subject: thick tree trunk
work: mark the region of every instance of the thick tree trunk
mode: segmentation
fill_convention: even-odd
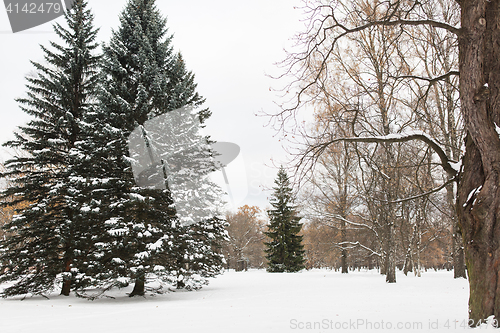
[[[475,323],[492,315],[500,319],[500,246],[500,224],[497,220],[500,215],[500,142],[496,127],[500,122],[500,0],[481,0],[467,1],[463,0],[459,2],[461,9],[461,31],[459,39],[460,91],[462,110],[468,135],[466,139],[466,151],[463,162],[464,166],[459,181],[457,209],[464,245],[465,258],[469,277],[470,290],[469,309],[469,318]]]
[[[409,272],[413,270],[413,265],[412,252],[412,248],[410,244],[407,249],[407,251],[405,257],[404,269],[403,270],[404,274],[407,275],[408,273]]]
[[[382,275],[386,275],[387,269],[386,261],[387,255],[384,254],[383,256],[379,257],[380,273]],[[381,252],[383,252],[382,250]]]
[[[61,295],[65,296],[69,296],[70,295],[71,287],[71,281],[69,280],[64,280],[63,283],[61,293]]]
[[[498,265],[500,256],[498,245],[498,227],[495,222],[499,203],[500,193],[490,193],[491,189],[497,187],[489,184],[484,175],[479,152],[470,138],[468,138],[467,150],[464,160],[464,165],[469,171],[462,174],[460,181],[458,207],[464,242],[465,257],[469,278],[470,291],[469,306],[471,323],[476,323],[494,314],[498,319],[499,309],[497,304],[500,299],[498,287],[499,269]],[[483,186],[480,192],[473,196],[467,201],[468,195],[481,186]]]
[[[65,296],[69,296],[70,295],[71,287],[71,280],[64,280],[63,283],[61,291],[61,295]]]
[[[64,278],[62,286],[61,293],[60,294],[64,296],[68,296],[70,295],[71,287],[71,279],[65,278]],[[71,268],[71,261],[70,259],[66,259],[65,264],[65,273],[66,273],[70,272]]]
[[[137,277],[135,280],[134,288],[131,294],[129,294],[129,297],[140,296],[144,296],[145,292],[145,285],[144,276],[139,276],[141,277]]]

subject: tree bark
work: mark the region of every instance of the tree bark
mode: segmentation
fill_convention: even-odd
[[[412,248],[411,243],[410,244],[408,246],[405,257],[405,261],[404,266],[403,273],[406,275],[413,270]]]
[[[457,221],[453,221],[453,230],[452,241],[453,253],[453,257],[454,279],[461,278],[467,279],[465,261],[464,255],[464,251],[462,239],[461,232]]]
[[[467,131],[466,150],[463,162],[463,172],[460,176],[458,191],[457,210],[464,243],[464,250],[470,285],[469,317],[474,324],[493,315],[500,319],[500,250],[499,246],[500,236],[500,225],[497,221],[500,211],[500,139],[495,127],[500,124],[500,0],[479,0],[467,1],[463,0],[459,2],[461,9],[461,29],[459,37],[460,93],[461,105]]]
[[[421,226],[421,218],[419,215],[417,218],[415,229],[415,251],[416,261],[413,266],[414,275],[418,277],[421,277],[421,256],[420,258],[421,248],[422,235]]]
[[[453,264],[454,276],[455,279],[459,278],[463,278],[467,279],[463,246],[462,238],[460,228],[457,217],[456,208],[456,200],[454,199],[453,184],[446,187],[447,193],[447,202],[450,208],[450,212],[452,213],[452,226],[451,247],[451,251]]]
[[[63,281],[61,292],[60,294],[64,296],[68,296],[70,295],[71,287],[71,279],[64,278]],[[66,259],[65,264],[65,273],[66,273],[70,272],[71,268],[71,261],[70,259]]]
[[[145,285],[144,276],[138,276],[140,277],[136,277],[133,291],[132,292],[129,296],[129,297],[140,296],[144,296],[145,292]]]
[[[64,280],[63,283],[61,291],[61,295],[65,296],[69,296],[70,295],[71,281],[72,280]]]
[[[387,226],[388,232],[387,238],[388,248],[386,260],[386,283],[396,283],[396,270],[395,255],[394,232],[394,224],[391,220]]]
[[[342,243],[341,258],[342,274],[347,274],[348,272],[347,251],[346,247],[345,242],[347,242],[347,236],[346,225],[345,221],[341,221],[341,239]]]
[[[347,205],[348,188],[347,190],[348,175],[349,169],[348,171],[348,166],[343,165],[345,166],[344,171],[343,184],[344,182],[340,200],[341,216],[343,219],[341,222],[341,240],[342,244],[341,257],[342,273],[347,275],[348,271],[348,262],[347,257],[348,255],[346,246],[347,238],[347,232],[345,219],[347,219],[348,203]],[[346,157],[348,153],[346,149]]]

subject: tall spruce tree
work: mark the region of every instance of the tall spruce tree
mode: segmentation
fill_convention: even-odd
[[[81,208],[82,195],[79,184],[82,162],[75,153],[75,149],[82,136],[82,121],[95,99],[94,89],[96,85],[99,56],[95,54],[97,29],[93,25],[93,18],[85,0],[77,0],[65,16],[67,28],[55,23],[54,31],[64,44],[51,42],[52,50],[42,47],[46,64],[32,62],[37,75],[27,78],[27,97],[18,99],[22,110],[34,118],[16,134],[16,139],[4,145],[8,147],[21,150],[23,154],[6,162],[7,171],[1,175],[10,179],[11,186],[1,194],[5,197],[10,197],[14,200],[4,200],[4,204],[15,206],[23,202],[26,208],[17,211],[17,215],[4,228],[11,236],[0,240],[0,261],[3,265],[0,277],[0,282],[15,281],[13,285],[3,290],[3,296],[31,293],[42,294],[52,291],[58,283],[62,283],[61,294],[68,295],[72,289],[84,287],[90,281],[80,269],[79,261],[84,263],[90,237]]]
[[[215,161],[210,155],[210,148],[205,137],[201,135],[199,116],[192,108],[186,107],[165,113],[148,121],[134,130],[129,143],[130,156],[137,184],[143,186],[147,185],[157,188],[168,188],[174,202],[177,220],[173,244],[168,253],[161,256],[162,260],[173,263],[172,282],[179,288],[196,289],[206,282],[206,278],[218,273],[222,265],[223,256],[220,252],[220,246],[225,237],[225,221],[217,217],[220,213],[222,206],[222,190],[206,176],[215,170]],[[159,173],[166,177],[166,184],[157,183]],[[158,166],[164,167],[158,171]]]
[[[304,268],[304,252],[300,233],[302,226],[296,208],[293,204],[294,198],[288,175],[282,166],[280,168],[275,183],[274,192],[271,198],[270,202],[273,208],[268,211],[268,215],[270,219],[268,230],[265,234],[269,237],[270,241],[265,243],[266,247],[265,251],[267,254],[268,266],[267,270],[270,272],[297,272]]]
[[[187,259],[203,258],[188,250],[199,237],[184,233],[177,210],[167,183],[164,189],[138,186],[132,168],[137,161],[129,152],[129,138],[138,127],[143,129],[145,137],[153,134],[147,132],[146,122],[180,107],[199,108],[205,100],[197,93],[193,74],[187,70],[180,54],[174,53],[171,44],[172,37],[167,35],[166,22],[157,9],[154,0],[130,0],[120,17],[121,26],[113,34],[110,42],[105,46],[99,92],[99,106],[87,119],[89,137],[80,148],[81,154],[89,157],[92,162],[93,174],[89,182],[92,200],[88,202],[89,217],[101,229],[100,236],[94,239],[92,254],[87,262],[88,270],[97,285],[104,286],[121,285],[131,279],[136,283],[130,296],[143,295],[148,276],[154,275],[168,282],[183,280],[189,275],[180,273],[189,266],[180,257]],[[197,114],[200,123],[211,114],[207,108]],[[221,266],[215,254],[211,266]],[[206,237],[205,245],[219,237]],[[205,141],[205,157],[209,156],[208,145]],[[190,274],[196,277],[204,274]],[[204,266],[203,272],[209,274]]]

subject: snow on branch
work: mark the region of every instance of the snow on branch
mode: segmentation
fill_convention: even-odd
[[[360,247],[365,250],[372,253],[371,254],[371,255],[375,255],[379,257],[383,257],[383,255],[364,245],[358,241],[356,242],[343,242],[337,243],[335,244],[341,248],[346,249],[346,247],[344,246],[346,245],[350,246],[347,249],[352,249],[358,247]]]
[[[319,156],[330,145],[340,141],[347,142],[379,143],[399,143],[417,140],[424,142],[439,156],[443,168],[452,179],[457,175],[458,171],[456,168],[457,163],[449,159],[440,144],[434,139],[425,133],[420,131],[413,131],[409,133],[395,134],[391,134],[384,136],[360,137],[350,137],[336,138],[317,145],[314,150],[314,155]]]

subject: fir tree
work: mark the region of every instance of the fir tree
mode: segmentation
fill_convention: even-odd
[[[225,260],[221,250],[223,242],[227,240],[227,234],[226,232],[227,222],[216,217],[211,219],[206,220],[187,226],[182,226],[177,229],[174,243],[174,247],[170,253],[165,253],[165,260],[172,261],[172,265],[175,269],[171,273],[170,278],[170,282],[179,289],[184,288],[188,290],[198,289],[209,282],[207,278],[220,274]]]
[[[265,243],[268,263],[268,272],[297,272],[304,268],[304,252],[302,243],[302,236],[297,234],[301,232],[302,225],[297,214],[296,208],[293,204],[293,193],[290,184],[289,178],[282,166],[278,171],[278,176],[275,182],[274,192],[270,202],[273,208],[268,211],[268,215],[270,219],[268,230],[265,234],[270,238],[270,241]]]
[[[4,263],[0,279],[0,283],[8,281],[16,281],[13,285],[5,289],[1,295],[6,296],[30,293],[43,294],[51,291],[57,283],[62,282],[61,294],[69,295],[71,289],[84,287],[90,281],[80,269],[79,261],[84,263],[90,237],[81,208],[82,196],[79,184],[82,162],[75,153],[75,149],[82,136],[82,121],[95,99],[94,89],[96,84],[99,56],[93,53],[97,47],[95,41],[97,30],[93,26],[93,16],[88,9],[86,0],[77,0],[66,15],[67,29],[56,23],[53,30],[65,44],[51,43],[53,50],[42,47],[46,64],[32,62],[37,72],[36,76],[27,78],[27,97],[18,99],[22,110],[34,118],[16,134],[16,139],[4,145],[22,151],[22,156],[15,157],[6,163],[7,170],[2,176],[10,179],[12,185],[3,193],[3,197],[12,197],[13,201],[5,200],[7,206],[23,203],[26,208],[18,211],[16,216],[4,228],[11,236],[0,241],[0,262]]]
[[[176,109],[186,106],[190,108],[200,107],[205,100],[197,93],[193,74],[187,71],[181,56],[173,52],[171,41],[172,37],[167,34],[166,21],[156,8],[153,0],[130,0],[120,18],[121,25],[112,35],[110,42],[104,48],[101,84],[99,90],[99,107],[88,117],[89,130],[93,129],[86,144],[81,146],[81,152],[92,160],[94,172],[90,191],[96,197],[89,204],[90,214],[89,218],[102,228],[101,236],[94,239],[94,249],[88,265],[96,284],[102,287],[127,283],[128,277],[136,282],[130,296],[144,295],[147,278],[153,274],[169,282],[187,266],[176,257],[191,258],[191,245],[195,242],[189,233],[184,234],[181,221],[187,217],[179,213],[167,181],[163,186],[139,186],[133,172],[138,162],[137,156],[130,154],[129,141],[135,130],[146,140],[158,141],[158,135],[168,130],[176,131],[163,123],[164,117],[155,124],[161,127],[157,132],[151,129],[148,122]],[[203,143],[196,146],[201,149],[198,153],[208,160],[208,145],[204,137]],[[198,124],[211,114],[206,108],[197,114]],[[202,168],[196,168],[197,172],[207,173],[215,168],[213,163]],[[192,119],[189,114],[176,124],[184,124]],[[179,127],[179,133],[170,138],[182,137]],[[161,156],[170,162],[172,158]],[[166,163],[161,167],[169,167]]]

